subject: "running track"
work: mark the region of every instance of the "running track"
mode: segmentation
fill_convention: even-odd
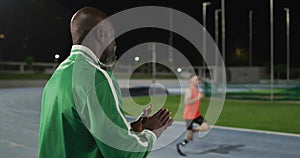
[[[195,141],[190,143],[182,150],[187,153],[187,157],[194,158],[268,158],[300,158],[300,135],[266,132],[220,127],[215,127],[204,137],[200,138],[195,135]],[[43,88],[14,88],[12,89],[0,89],[0,158],[37,158],[37,146],[39,125],[40,105]],[[175,145],[183,139],[183,135],[184,124],[175,122],[173,126],[168,129],[158,140],[154,146],[155,150],[150,155],[151,158],[175,158],[180,157],[176,151]]]

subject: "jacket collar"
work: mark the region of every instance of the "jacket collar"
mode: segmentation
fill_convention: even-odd
[[[95,54],[94,54],[92,50],[91,51],[88,47],[81,45],[73,45],[71,51],[71,55],[74,54],[80,54],[84,56],[86,58],[90,60],[96,64],[97,64],[99,60]]]

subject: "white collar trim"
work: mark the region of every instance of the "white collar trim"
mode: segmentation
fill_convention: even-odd
[[[92,60],[96,63],[98,63],[98,59],[96,55],[94,54],[92,50],[91,51],[88,47],[81,45],[73,45],[71,50],[71,54],[78,54],[78,52],[80,52],[79,54],[81,54],[88,58]],[[77,49],[78,51],[76,51]]]

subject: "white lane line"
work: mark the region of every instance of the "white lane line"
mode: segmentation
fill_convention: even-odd
[[[281,132],[266,131],[262,130],[247,129],[243,128],[231,127],[219,126],[215,126],[212,128],[221,129],[236,131],[248,132],[257,133],[268,134],[277,135],[286,136],[295,137],[299,137],[300,139],[300,134],[285,133]]]

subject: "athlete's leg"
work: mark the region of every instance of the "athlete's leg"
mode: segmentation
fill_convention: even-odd
[[[180,146],[185,146],[188,142],[193,140],[193,120],[186,120],[186,126],[187,128],[184,140],[183,141],[183,142],[177,144],[176,147],[179,154],[183,156],[186,156],[186,154],[185,154],[180,150]]]
[[[187,142],[189,141],[193,141],[193,121],[195,120],[186,120],[186,129],[187,127],[185,138],[184,140]]]
[[[195,120],[194,118],[194,122],[198,124],[199,126],[193,130],[194,132],[205,131],[209,130],[209,126],[205,119],[201,116],[197,117]]]

